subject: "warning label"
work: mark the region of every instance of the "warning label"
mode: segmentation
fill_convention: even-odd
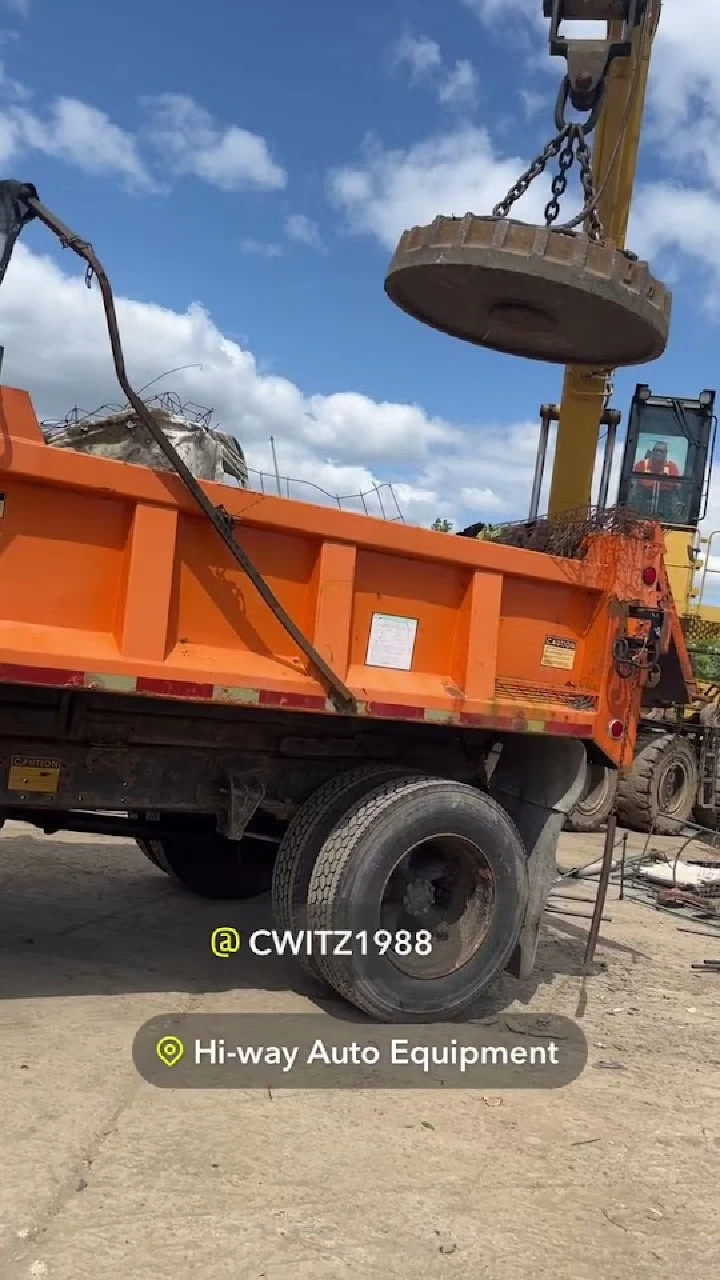
[[[559,637],[549,637],[545,638],[541,666],[565,670],[572,670],[575,663],[577,645],[575,641]]]
[[[59,783],[61,763],[58,759],[17,755],[12,757],[7,786],[9,791],[28,792],[52,794],[57,792]]]

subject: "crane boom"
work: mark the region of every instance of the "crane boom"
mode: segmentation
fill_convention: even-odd
[[[603,101],[596,129],[592,160],[596,187],[599,193],[598,210],[607,238],[624,249],[636,171],[651,54],[660,11],[660,0],[651,0],[634,33],[630,56],[614,58],[607,70]],[[607,403],[611,370],[568,366],[565,371],[548,506],[549,516],[557,516],[566,511],[590,505],[592,498],[592,484],[602,416]],[[623,23],[614,21],[609,24],[608,36],[611,42],[621,40]],[[608,14],[617,9],[617,4],[608,3]]]

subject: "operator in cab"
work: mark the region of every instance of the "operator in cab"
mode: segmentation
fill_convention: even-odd
[[[643,514],[653,515],[662,520],[672,518],[678,481],[682,474],[677,464],[669,458],[667,441],[657,440],[643,458],[635,463],[633,470],[633,489],[637,506]]]
[[[652,485],[657,477],[666,477],[679,478],[681,473],[678,467],[668,456],[668,444],[661,440],[655,442],[644,458],[637,462],[633,469],[634,473],[647,475],[654,478],[645,482],[648,486]]]

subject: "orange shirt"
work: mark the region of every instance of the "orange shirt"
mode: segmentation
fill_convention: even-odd
[[[633,473],[648,477],[638,482],[646,489],[657,484],[659,489],[666,490],[672,487],[669,483],[670,479],[679,478],[681,474],[679,469],[675,463],[669,460],[665,462],[659,470],[653,465],[652,459],[643,459],[634,466]]]

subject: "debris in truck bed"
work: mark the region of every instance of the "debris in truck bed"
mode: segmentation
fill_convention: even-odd
[[[597,533],[608,532],[652,540],[652,524],[625,508],[591,508],[583,507],[553,518],[544,517],[534,520],[497,525],[475,524],[462,531],[459,535],[573,559],[582,559],[587,552],[589,536]]]
[[[227,483],[231,480],[244,489],[248,486],[248,469],[243,451],[235,438],[210,425],[212,412],[195,405],[181,403],[177,396],[167,393],[144,402],[195,478]],[[165,471],[173,469],[132,408],[103,407],[85,415],[74,409],[61,422],[45,422],[41,424],[46,443],[58,448],[66,448],[96,456]]]

